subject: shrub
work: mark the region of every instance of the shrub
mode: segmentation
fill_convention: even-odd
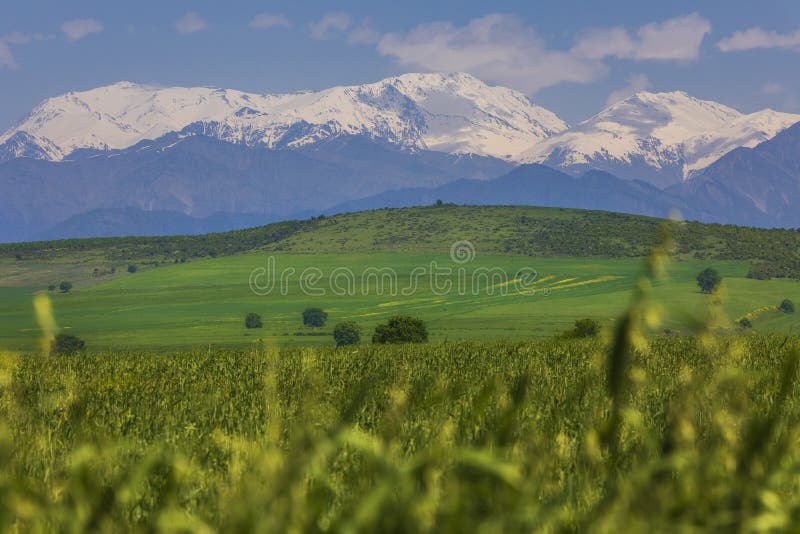
[[[779,310],[785,313],[794,313],[795,309],[794,302],[788,299],[784,299],[779,306]]]
[[[333,337],[337,346],[355,345],[360,342],[360,328],[357,323],[350,321],[343,321],[335,325],[333,332]]]
[[[709,267],[697,275],[697,283],[702,293],[710,294],[717,289],[722,280],[721,275],[714,269]]]
[[[245,316],[245,327],[249,329],[262,328],[263,325],[261,317],[258,313],[250,312]]]
[[[71,282],[67,281],[62,281],[59,285],[59,290],[63,293],[67,293],[72,289],[73,285]]]
[[[420,343],[428,341],[428,332],[425,323],[420,319],[408,316],[394,316],[389,318],[388,322],[377,326],[373,335],[372,342],[381,344],[394,343]]]
[[[85,342],[76,336],[68,334],[58,334],[53,341],[51,345],[51,352],[53,355],[68,356],[73,355],[82,350],[85,346]]]
[[[319,308],[306,308],[302,313],[303,323],[305,326],[316,327],[322,327],[327,320],[328,316],[326,312]]]
[[[137,266],[133,264],[127,266],[127,272],[132,274],[133,273],[137,272]]]
[[[751,329],[752,327],[752,323],[749,318],[745,317],[739,320],[739,325],[744,329]]]
[[[600,323],[597,320],[589,318],[583,318],[575,321],[574,329],[571,332],[572,336],[570,337],[581,338],[595,337],[600,333],[601,327]]]
[[[55,291],[56,290],[56,286],[55,284],[52,284],[48,285],[48,291],[51,292]]]

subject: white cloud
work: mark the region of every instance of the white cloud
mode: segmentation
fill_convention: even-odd
[[[761,90],[762,93],[768,95],[773,95],[782,93],[786,91],[786,88],[781,84],[777,82],[767,82],[762,85]]]
[[[350,32],[348,36],[348,42],[355,44],[377,44],[380,40],[382,36],[381,33],[374,29],[372,21],[370,18],[366,18],[361,21],[361,23]]]
[[[637,31],[638,43],[633,53],[633,58],[645,60],[660,60],[693,61],[698,59],[701,45],[704,38],[711,30],[711,23],[696,13],[685,16],[672,18],[660,23],[653,23],[643,26]]]
[[[95,19],[87,18],[89,19],[76,19],[64,22],[61,26],[61,30],[65,35],[68,41],[75,42],[91,34],[99,33],[104,30],[103,24]]]
[[[401,65],[430,71],[466,71],[487,81],[511,86],[529,93],[564,82],[589,83],[607,74],[608,68],[604,60],[610,57],[633,60],[665,60],[686,62],[697,59],[704,36],[711,30],[711,24],[696,13],[642,26],[633,34],[621,27],[590,30],[582,34],[571,50],[552,49],[534,29],[525,25],[518,17],[502,14],[489,14],[459,27],[447,21],[420,25],[405,34],[391,33],[384,35],[378,43],[378,52],[382,55],[392,57]]]
[[[634,37],[625,29],[620,27],[588,30],[579,38],[572,50],[576,56],[600,60],[610,56],[621,59],[645,60],[692,61],[698,59],[701,45],[705,35],[711,31],[711,24],[705,19],[695,14],[672,18],[660,23],[650,23],[639,28]]]
[[[19,66],[14,57],[11,45],[20,45],[29,43],[35,41],[49,40],[53,37],[49,35],[39,34],[28,34],[15,31],[4,36],[0,36],[0,68],[11,69],[17,69]]]
[[[184,16],[175,23],[175,27],[178,32],[182,34],[188,34],[198,32],[206,29],[207,25],[206,21],[196,12],[187,12]]]
[[[420,25],[404,35],[393,33],[385,34],[378,44],[378,51],[381,55],[394,57],[399,64],[434,71],[462,71],[471,73],[487,81],[508,85],[531,93],[545,87],[567,81],[586,83],[604,74],[606,67],[598,62],[575,57],[567,52],[548,49],[544,42],[532,28],[526,26],[516,17],[500,14],[491,14],[471,21],[465,26],[457,27],[447,21]]]
[[[14,57],[10,46],[4,41],[0,39],[0,67],[7,69],[15,69],[19,67]]]
[[[598,29],[593,29],[583,32],[571,51],[575,56],[591,59],[599,60],[610,56],[619,57],[629,54],[635,45],[627,30],[621,27]]]
[[[255,16],[253,20],[249,23],[249,27],[257,29],[267,29],[277,27],[290,27],[291,24],[287,17],[281,14],[266,13],[262,13]]]
[[[606,101],[606,106],[609,106],[621,101],[638,92],[647,90],[653,86],[647,76],[643,74],[635,74],[627,77],[627,85],[610,93]]]
[[[800,51],[800,29],[788,34],[781,34],[774,31],[766,31],[759,27],[754,27],[745,30],[736,32],[729,37],[722,39],[717,43],[717,47],[723,52],[729,52],[755,49],[774,48],[794,49]]]
[[[309,25],[312,38],[319,40],[323,40],[330,39],[348,30],[351,26],[351,18],[347,13],[337,12],[332,12],[324,15],[320,21],[314,22]]]
[[[15,31],[0,38],[0,40],[13,45],[25,44],[35,41],[47,40],[53,37],[42,34],[28,34]]]

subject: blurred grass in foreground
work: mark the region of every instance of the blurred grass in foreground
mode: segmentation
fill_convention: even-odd
[[[710,346],[689,338],[650,340],[646,350],[631,349],[623,369],[607,373],[606,347],[599,340],[522,343],[465,343],[377,348],[165,354],[99,354],[68,358],[3,356],[0,374],[0,528],[27,531],[287,531],[572,530],[789,529],[800,520],[798,421],[800,411],[795,380],[798,339],[756,336],[718,341]]]

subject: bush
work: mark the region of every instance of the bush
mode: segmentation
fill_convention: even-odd
[[[246,315],[245,320],[245,327],[249,329],[262,328],[263,325],[261,317],[258,313],[251,312]]]
[[[428,341],[428,332],[426,326],[422,320],[408,316],[394,316],[389,318],[388,322],[377,326],[373,335],[372,342],[381,344],[394,343],[420,343]]]
[[[51,352],[53,355],[68,356],[73,355],[82,350],[85,346],[85,342],[74,335],[66,334],[58,334],[53,341],[51,345]]]
[[[132,274],[133,273],[137,272],[137,266],[133,264],[127,266],[127,272]]]
[[[788,299],[784,299],[779,306],[779,310],[785,313],[794,313],[795,309],[794,302]]]
[[[357,345],[360,341],[360,327],[354,321],[343,321],[335,325],[333,332],[333,337],[336,343],[336,346]]]
[[[67,293],[72,289],[73,285],[71,282],[67,281],[62,281],[59,285],[59,290],[63,293]]]
[[[571,337],[580,338],[596,337],[600,333],[601,327],[600,323],[597,320],[589,318],[583,318],[575,321],[574,329],[571,332]]]
[[[302,312],[303,323],[305,326],[316,327],[322,327],[327,320],[328,316],[326,312],[319,308],[308,308]]]
[[[722,280],[721,275],[714,269],[709,267],[697,275],[697,283],[702,293],[710,294],[717,289]]]
[[[749,318],[745,317],[741,319],[740,318],[739,323],[740,327],[744,329],[751,329],[752,327],[752,323]]]
[[[48,285],[48,291],[50,292],[54,292],[56,290],[56,286],[55,284],[52,284]]]

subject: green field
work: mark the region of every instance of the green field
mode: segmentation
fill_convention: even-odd
[[[521,207],[445,207],[366,212],[207,236],[78,240],[0,246],[0,346],[16,350],[33,350],[38,334],[31,303],[34,293],[67,278],[76,284],[69,294],[52,293],[58,325],[86,340],[89,350],[144,348],[245,347],[259,340],[278,346],[330,344],[332,324],[345,319],[358,322],[367,341],[374,326],[394,313],[411,314],[426,320],[434,341],[465,339],[527,339],[553,336],[569,328],[576,319],[590,316],[610,325],[628,304],[650,246],[657,241],[662,220],[601,212]],[[653,295],[666,315],[662,329],[688,334],[692,318],[704,317],[711,299],[697,290],[695,276],[710,265],[723,274],[722,313],[714,325],[720,329],[734,330],[737,320],[747,315],[757,332],[794,332],[796,316],[779,312],[776,308],[785,297],[800,303],[800,282],[792,278],[756,279],[748,276],[754,264],[792,265],[798,232],[691,224],[673,226],[674,256],[667,279],[658,281]],[[265,267],[272,256],[277,271],[294,270],[286,283],[263,296],[252,292],[248,281],[254,269]],[[299,314],[308,306],[324,307],[330,317],[328,325],[319,329],[303,328]],[[451,245],[466,241],[470,260],[460,265],[451,256]],[[262,329],[246,330],[242,321],[247,312],[258,312],[265,322]],[[300,277],[315,268],[320,277],[312,286],[323,295],[302,290]],[[362,278],[371,269],[392,269],[394,286],[385,279]],[[524,288],[515,281],[522,268],[537,272]],[[472,278],[479,269],[499,271],[505,278]],[[452,270],[436,279],[441,290],[432,289],[430,273],[439,268]],[[131,262],[139,267],[135,275],[125,272]],[[338,275],[346,268],[350,281]]]
[[[91,350],[138,348],[176,348],[249,345],[261,338],[270,345],[331,344],[331,325],[346,318],[358,322],[366,334],[388,316],[399,313],[419,316],[427,322],[433,339],[524,339],[548,337],[568,329],[577,318],[592,317],[610,324],[629,303],[631,291],[643,269],[642,259],[541,258],[520,256],[479,256],[462,267],[445,254],[274,254],[276,269],[293,268],[295,273],[282,292],[279,282],[269,295],[253,294],[249,284],[250,271],[266,264],[267,252],[176,264],[124,275],[108,282],[78,288],[69,293],[52,295],[58,325],[86,340]],[[753,326],[758,332],[790,331],[793,317],[775,309],[784,297],[800,302],[800,282],[789,280],[760,281],[744,278],[748,266],[744,262],[684,260],[670,264],[669,278],[658,283],[653,294],[666,313],[665,327],[679,332],[687,327],[683,312],[703,316],[710,298],[700,293],[694,280],[697,273],[710,264],[724,275],[723,308],[728,321],[721,319],[719,325],[733,328],[735,320],[756,310]],[[31,303],[34,287],[0,288],[4,303],[0,309],[0,346],[18,350],[33,349],[39,337]],[[453,269],[452,276],[441,276],[441,290],[433,292],[429,276],[417,278],[418,287],[412,292],[412,270],[420,267],[431,271],[430,262]],[[306,306],[320,306],[329,313],[329,324],[319,329],[303,327],[300,314]],[[299,277],[309,267],[318,268],[324,277],[310,288],[326,292],[322,295],[309,295],[301,288]],[[391,267],[397,273],[392,283],[371,278],[362,284],[365,269]],[[510,283],[521,268],[532,268],[538,273],[529,288]],[[476,269],[497,268],[507,275],[505,286],[500,279],[472,278]],[[243,316],[253,310],[264,318],[264,329],[245,330]],[[353,291],[341,277],[338,285],[331,286],[331,274],[346,267],[354,275]],[[464,267],[465,279],[460,288],[457,268]],[[333,294],[333,289],[344,289],[345,295]]]

